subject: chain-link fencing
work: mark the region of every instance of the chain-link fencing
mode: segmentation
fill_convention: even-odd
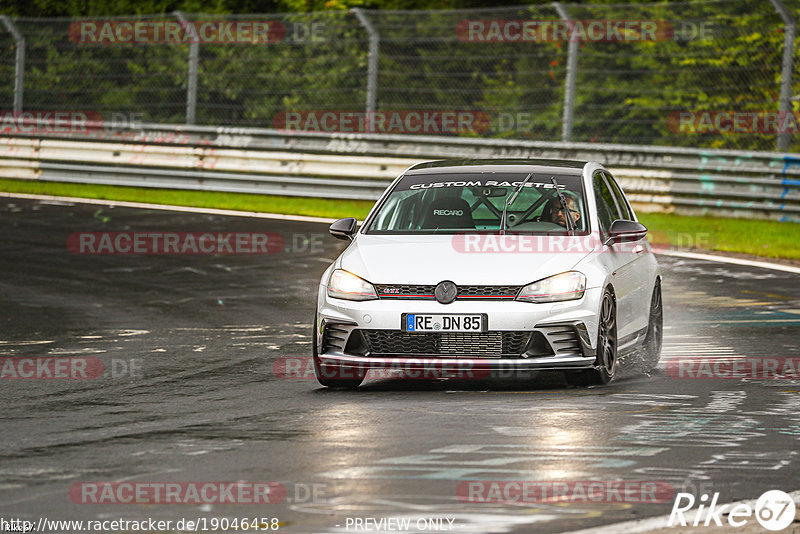
[[[112,127],[141,122],[260,127],[312,131],[377,132],[511,138],[554,141],[643,144],[800,151],[797,120],[799,83],[791,78],[799,55],[793,39],[795,20],[800,20],[800,1],[703,0],[699,1],[623,5],[553,4],[521,7],[418,11],[363,10],[262,15],[220,16],[194,13],[96,19],[4,19],[0,31],[0,134],[24,127],[18,117],[39,117],[54,124],[53,112],[77,112]]]

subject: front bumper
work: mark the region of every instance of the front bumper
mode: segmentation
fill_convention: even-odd
[[[595,342],[597,335],[597,313],[602,292],[600,288],[588,289],[580,300],[559,303],[537,304],[515,301],[459,301],[446,305],[431,300],[414,300],[382,299],[358,302],[348,301],[328,297],[324,286],[320,286],[316,331],[320,358],[332,364],[347,368],[367,369],[400,367],[406,370],[469,368],[480,372],[492,370],[492,375],[512,370],[558,370],[591,368],[595,361]],[[377,335],[407,341],[408,334],[401,332],[401,317],[403,313],[458,314],[485,313],[488,317],[488,340],[477,336],[466,340],[453,333],[416,334],[415,341],[427,335],[433,338],[417,343],[397,342],[397,349],[387,350],[384,342],[380,354],[374,351],[375,345],[372,341]],[[517,339],[521,336],[529,336],[521,345],[517,343],[511,351],[493,350],[491,342],[501,343],[505,350],[507,336]]]
[[[479,378],[487,376],[503,376],[504,372],[517,371],[562,370],[573,370],[592,368],[596,356],[568,355],[556,355],[548,357],[528,358],[471,358],[467,357],[449,358],[436,355],[413,357],[382,357],[356,356],[329,353],[319,356],[324,363],[336,364],[340,367],[359,370],[380,369],[389,371],[396,370],[405,372],[418,371],[423,378],[426,373],[436,377],[438,372],[445,377],[468,377]]]

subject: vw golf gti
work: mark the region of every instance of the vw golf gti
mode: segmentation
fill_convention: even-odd
[[[313,360],[317,381],[328,387],[357,388],[371,369],[429,370],[468,369],[482,377],[501,370],[561,370],[571,385],[606,384],[615,377],[621,356],[630,357],[644,371],[655,367],[660,357],[662,336],[661,271],[646,239],[647,229],[639,223],[627,198],[610,172],[598,163],[554,160],[457,160],[420,163],[406,170],[388,187],[359,228],[354,218],[337,220],[329,229],[335,237],[352,241],[321,277],[314,323]]]

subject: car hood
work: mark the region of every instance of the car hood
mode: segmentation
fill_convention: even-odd
[[[459,285],[523,285],[573,268],[581,259],[595,249],[584,237],[501,236],[494,234],[463,236],[444,235],[402,236],[370,235],[358,234],[356,240],[343,253],[340,259],[340,267],[376,284],[417,284],[434,285],[448,279]]]

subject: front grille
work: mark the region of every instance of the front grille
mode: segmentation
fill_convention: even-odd
[[[514,299],[521,286],[495,285],[467,285],[458,287],[457,299],[472,300],[493,300]],[[435,285],[382,284],[384,285],[375,285],[379,298],[412,299],[434,299],[434,293]]]
[[[491,357],[518,356],[523,353],[531,335],[530,331],[508,332],[495,331],[482,333],[462,332],[413,333],[393,330],[360,330],[367,342],[370,354],[376,356],[430,355],[473,356]]]
[[[431,285],[409,285],[375,285],[379,298],[434,298],[434,290],[435,286]]]
[[[485,298],[489,299],[500,298],[515,298],[520,288],[519,286],[458,286],[458,298]]]

